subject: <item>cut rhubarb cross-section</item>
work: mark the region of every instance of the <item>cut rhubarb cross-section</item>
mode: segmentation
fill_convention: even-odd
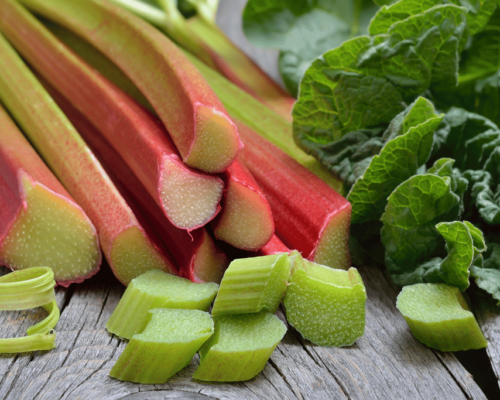
[[[303,167],[282,151],[258,135],[241,123],[237,122],[242,139],[245,145],[240,154],[241,159],[249,169],[265,195],[271,207],[275,223],[276,233],[289,248],[299,250],[303,256],[315,262],[335,268],[346,269],[350,266],[350,260],[348,248],[348,242],[351,207],[349,202],[319,178]]]
[[[127,163],[172,223],[179,228],[191,230],[204,225],[212,219],[220,209],[219,203],[222,196],[223,183],[220,178],[200,172],[186,166],[181,160],[175,147],[163,125],[157,118],[77,56],[58,39],[21,5],[10,0],[3,2],[0,27],[9,40],[38,73],[71,102],[73,106],[95,125]]]
[[[44,163],[0,105],[0,263],[14,270],[23,269],[42,265],[48,266],[53,270],[56,281],[65,287],[74,282],[80,282],[97,272],[101,262],[101,255],[96,230],[82,209],[78,206]]]
[[[96,227],[102,249],[110,266],[119,280],[126,285],[135,277],[151,269],[174,270],[170,262],[154,244],[141,226],[130,208],[112,183],[110,179],[80,136],[40,83],[4,37],[0,34],[0,99],[16,120],[44,160],[75,200],[82,208]]]
[[[184,162],[190,166],[208,172],[222,172],[233,162],[240,147],[240,143],[237,130],[217,97],[198,71],[184,55],[180,49],[164,35],[149,24],[127,11],[108,2],[92,0],[23,0],[22,3],[35,12],[68,28],[91,43],[122,69],[144,94],[168,130]]]

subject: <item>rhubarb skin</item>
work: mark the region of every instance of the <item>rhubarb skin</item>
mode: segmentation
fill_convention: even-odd
[[[241,159],[249,169],[265,195],[271,207],[275,223],[276,233],[288,247],[298,250],[305,257],[314,262],[334,268],[345,269],[349,268],[350,264],[348,241],[351,210],[351,206],[349,202],[320,179],[304,168],[278,148],[268,142],[243,124],[238,123],[238,128],[245,146],[240,154]]]
[[[133,278],[151,269],[172,270],[172,266],[150,239],[95,157],[63,113],[7,41],[0,34],[0,99],[16,120],[44,160],[75,200],[82,208],[96,227],[103,252],[116,277],[126,286]]]
[[[122,91],[89,66],[64,45],[25,9],[17,3],[7,0],[3,4],[0,26],[5,35],[28,62],[56,89],[63,95],[100,130],[131,168],[173,224],[179,228],[191,230],[202,226],[209,222],[220,210],[219,202],[222,196],[223,184],[221,179],[192,169],[185,166],[168,134],[159,120]]]
[[[222,211],[212,223],[215,237],[239,249],[254,251],[264,246],[271,238],[274,233],[274,224],[270,206],[250,172],[243,163],[237,159],[222,175],[225,184]]]
[[[46,166],[1,106],[0,107],[0,264],[5,265],[14,270],[24,269],[41,265],[50,266],[59,285],[66,286],[74,282],[80,282],[98,272],[101,262],[101,254],[96,230],[87,216]]]
[[[144,21],[120,7],[105,1],[85,0],[22,0],[21,2],[33,11],[66,27],[91,43],[121,68],[143,93],[155,110],[169,132],[184,162],[190,166],[208,172],[222,172],[233,162],[240,147],[239,135],[236,128],[217,97],[198,71],[183,54],[166,36]]]
[[[158,236],[172,257],[177,268],[175,273],[194,282],[212,282],[219,283],[229,263],[227,256],[218,248],[205,228],[200,228],[190,232],[175,227],[165,216],[152,197],[147,194],[142,184],[120,156],[93,125],[61,95],[52,89],[51,95],[90,147],[122,195],[126,198],[127,202],[133,209],[144,227],[150,227]]]

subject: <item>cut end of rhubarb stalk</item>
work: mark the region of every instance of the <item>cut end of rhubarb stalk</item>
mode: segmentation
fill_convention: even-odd
[[[110,259],[112,262],[111,267],[116,277],[126,286],[135,278],[150,270],[161,270],[171,273],[175,273],[160,252],[151,242],[143,231],[136,226],[133,226],[120,233],[114,241],[112,246]]]
[[[27,174],[23,174],[20,179],[25,197],[25,205],[2,241],[0,249],[0,259],[2,263],[15,270],[42,265],[49,266],[54,272],[55,279],[60,285],[67,286],[74,282],[80,282],[97,272],[101,261],[101,254],[95,229],[80,207],[38,183],[34,183]]]
[[[192,230],[202,226],[212,220],[220,209],[219,203],[221,199],[223,191],[223,181],[219,178],[196,172],[188,169],[183,165],[180,164],[180,160],[176,160],[171,157],[166,157],[163,161],[164,166],[163,171],[168,171],[168,173],[163,173],[161,177],[160,188],[160,194],[164,208],[169,219],[176,227],[183,229]]]
[[[357,339],[363,335],[365,326],[365,305],[367,296],[363,282],[356,268],[351,268],[347,271],[333,269],[304,260],[297,254],[293,268],[293,273],[289,281],[284,302],[286,309],[287,320],[303,337],[320,346],[332,346],[336,347],[352,345]]]
[[[458,351],[484,348],[488,344],[478,324],[458,288],[443,284],[418,284],[404,287],[398,296],[396,305],[406,320],[414,336],[421,342],[427,346],[442,351]]]
[[[206,381],[216,381],[229,382],[249,380],[262,371],[272,353],[287,331],[285,324],[277,316],[264,312],[259,313],[222,316],[215,321],[215,331],[213,335],[200,349],[200,365],[193,375],[194,379]]]
[[[142,331],[148,320],[148,312],[153,308],[192,309],[207,310],[217,293],[218,285],[213,283],[193,283],[186,279],[178,277],[156,270],[152,270],[134,279],[130,284],[106,325],[108,331],[120,337],[130,339],[134,334]]]
[[[219,249],[217,247],[211,236],[204,230],[203,235],[204,235],[202,244],[197,251],[193,261],[193,265],[191,270],[186,272],[180,271],[187,278],[194,282],[211,282],[220,283],[225,271],[229,264],[229,258]]]
[[[274,233],[274,224],[270,207],[262,194],[255,191],[243,184],[230,179],[224,199],[223,212],[214,228],[214,232],[217,238],[239,249],[254,251],[264,246],[271,238]]]
[[[192,144],[189,154],[184,160],[187,165],[209,173],[216,173],[225,171],[236,157],[241,144],[236,126],[226,115],[212,107],[208,107],[198,103],[196,104],[195,119],[195,138]]]
[[[214,325],[210,314],[196,310],[181,310],[155,309],[149,312],[149,321],[143,333],[135,335],[127,346],[110,372],[110,376],[120,380],[148,384],[160,384],[165,382],[172,376],[187,365],[201,346],[213,333]]]
[[[263,311],[275,313],[284,295],[290,273],[290,260],[287,254],[239,259],[232,262],[224,275],[212,312],[213,317],[218,317],[222,315],[252,313]]]
[[[351,205],[349,203],[342,211],[338,212],[329,219],[322,232],[314,253],[309,258],[319,264],[328,266],[332,268],[346,270],[351,266],[348,244],[349,231],[351,214]]]

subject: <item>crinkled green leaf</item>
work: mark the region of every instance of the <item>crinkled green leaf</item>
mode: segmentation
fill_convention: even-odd
[[[479,113],[490,119],[496,124],[500,124],[500,70],[487,78],[478,80],[475,85],[475,106],[474,111]],[[498,50],[500,54],[500,45]],[[500,28],[499,30],[499,37],[500,35]]]
[[[367,28],[370,20],[377,10],[376,4],[369,0],[343,1],[317,0],[249,0],[243,13],[243,29],[248,39],[257,46],[275,48],[281,50],[279,62],[279,68],[288,89],[296,96],[300,79],[313,60],[328,50],[338,47],[345,41],[358,35],[367,33]]]
[[[326,144],[339,139],[348,132],[371,127],[390,122],[399,112],[403,111],[403,99],[412,99],[427,89],[432,84],[456,84],[459,50],[467,36],[467,28],[465,20],[465,9],[452,5],[446,5],[433,8],[424,13],[394,24],[387,34],[370,37],[359,37],[346,42],[340,47],[325,53],[312,64],[302,79],[299,98],[293,109],[295,139],[300,146],[302,141]],[[303,146],[307,152],[310,146]]]
[[[393,24],[412,16],[420,14],[433,7],[444,4],[453,4],[464,7],[468,10],[467,17],[467,22],[471,35],[474,35],[482,30],[488,22],[496,7],[496,0],[478,0],[474,1],[462,0],[401,0],[391,5],[382,7],[377,13],[370,23],[369,30],[370,35],[374,35],[386,33]]]
[[[423,98],[419,98],[404,120],[402,125],[404,134],[395,138],[387,143],[379,155],[374,156],[364,174],[357,180],[349,193],[347,198],[353,206],[351,219],[351,223],[361,223],[366,221],[379,219],[383,212],[387,203],[387,199],[393,190],[404,181],[416,174],[418,168],[426,162],[431,151],[434,132],[441,121],[442,116],[434,116],[426,120],[430,115],[425,113],[432,105],[429,101]],[[420,124],[411,127],[407,120]]]
[[[484,261],[482,263],[478,263],[471,268],[471,273],[475,280],[477,286],[493,296],[493,298],[499,301],[496,305],[500,305],[500,245],[496,243],[490,243],[484,257]]]

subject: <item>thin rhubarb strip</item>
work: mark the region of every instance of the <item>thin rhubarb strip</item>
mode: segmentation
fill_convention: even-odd
[[[119,191],[125,198],[136,214],[144,218],[143,226],[149,226],[158,236],[174,260],[178,274],[195,282],[220,282],[224,272],[229,263],[227,256],[217,247],[205,228],[200,228],[190,232],[179,229],[172,225],[152,198],[145,191],[144,187],[121,157],[103,137],[96,128],[63,97],[52,89],[50,92],[53,98],[82,136],[99,160]]]
[[[64,45],[39,22],[22,6],[12,0],[5,0],[0,18],[0,26],[6,36],[27,61],[55,88],[62,94],[100,130],[132,169],[173,224],[179,228],[191,230],[204,225],[212,219],[220,209],[219,202],[222,196],[223,184],[221,179],[186,167],[160,121],[122,91],[89,66]]]
[[[288,247],[299,250],[304,257],[321,264],[335,268],[346,269],[350,266],[350,258],[348,248],[348,242],[351,207],[349,202],[320,179],[304,168],[278,148],[268,142],[243,124],[238,123],[238,127],[245,146],[240,154],[241,159],[250,170],[266,197],[271,207],[275,223],[276,233]]]
[[[97,272],[101,263],[101,254],[96,230],[87,216],[44,163],[7,114],[0,105],[0,263],[14,270],[23,269],[40,265],[50,265],[59,284],[66,286],[73,282],[80,282]]]
[[[274,233],[274,224],[270,206],[254,178],[243,163],[237,159],[222,175],[225,184],[225,188],[221,212],[212,223],[215,237],[239,249],[254,251],[265,245],[271,238]]]
[[[102,249],[112,270],[120,281],[126,285],[131,279],[150,269],[160,269],[169,271],[173,269],[167,260],[152,242],[95,157],[62,112],[7,41],[0,34],[0,98],[12,114],[41,156],[93,222],[97,230]]]
[[[105,1],[85,0],[23,0],[22,3],[32,10],[70,29],[91,43],[121,68],[143,93],[154,108],[169,132],[184,162],[192,167],[209,172],[222,172],[232,163],[240,146],[237,130],[218,99],[201,75],[183,54],[168,38],[146,22],[118,6]]]

